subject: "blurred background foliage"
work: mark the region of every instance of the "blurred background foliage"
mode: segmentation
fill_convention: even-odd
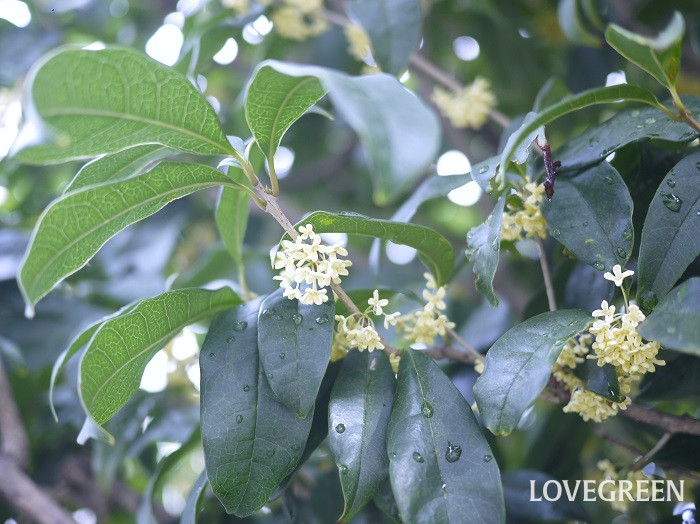
[[[76,368],[70,366],[56,393],[59,422],[54,424],[48,408],[47,393],[51,364],[81,327],[137,298],[156,295],[167,288],[236,281],[235,266],[219,240],[213,216],[218,191],[201,192],[177,202],[110,241],[89,266],[67,280],[38,306],[36,318],[27,321],[14,277],[32,227],[44,207],[60,193],[81,166],[77,163],[48,167],[21,166],[6,156],[22,118],[21,91],[29,68],[42,54],[62,44],[88,45],[119,44],[139,49],[187,74],[214,106],[227,134],[242,136],[245,131],[241,94],[254,66],[265,57],[318,64],[359,74],[364,65],[348,55],[346,38],[339,27],[301,43],[279,37],[259,5],[242,17],[216,0],[26,0],[0,0],[0,351],[31,440],[30,474],[82,522],[132,522],[157,462],[190,438],[198,424],[198,368],[195,360],[204,329],[192,326],[165,348],[148,367],[140,392],[107,426],[117,440],[113,447],[95,441],[80,447],[74,441],[83,421],[75,390]],[[602,43],[602,29],[608,21],[648,34],[662,28],[674,10],[681,10],[687,23],[679,92],[700,96],[700,4],[695,0],[597,1],[598,19],[582,17],[583,30],[571,21],[557,0],[435,0],[427,2],[420,55],[465,84],[480,76],[490,80],[499,111],[516,121],[532,107],[541,86],[551,78],[559,79],[571,93],[626,79],[659,92],[652,80]],[[522,501],[529,486],[518,481],[516,470],[535,470],[560,479],[597,478],[596,461],[603,458],[630,463],[635,453],[595,436],[602,431],[637,449],[648,449],[661,435],[628,419],[615,418],[595,428],[554,405],[538,403],[513,435],[490,442],[505,478],[507,504],[512,522],[545,519]],[[279,165],[283,206],[294,222],[311,210],[347,210],[389,219],[397,207],[376,208],[371,199],[371,181],[356,137],[342,121],[310,113],[285,136]],[[522,242],[517,253],[506,254],[494,282],[502,302],[495,311],[475,291],[471,272],[464,263],[450,285],[450,315],[465,338],[482,351],[515,322],[547,309],[534,245]],[[299,522],[332,522],[343,507],[337,473],[323,445],[296,476],[291,490],[245,522],[289,521],[292,509]],[[420,283],[422,271],[414,253],[401,246],[383,246],[381,257],[368,257],[370,241],[352,239],[353,264],[346,289],[375,287],[410,288]],[[471,185],[424,205],[413,220],[441,231],[463,253],[465,233],[483,220],[494,204]],[[698,412],[700,365],[695,357],[678,356],[644,383],[641,397],[675,413]],[[616,163],[636,199],[635,222],[641,228],[645,206],[672,162],[673,153],[662,143],[633,144],[618,152]],[[479,131],[456,130],[443,118],[444,142],[434,171],[439,175],[465,173],[476,163],[496,153],[504,130],[491,120]],[[248,286],[260,294],[274,289],[268,251],[281,237],[278,227],[253,206],[244,245]],[[609,289],[590,289],[590,267],[569,260],[561,247],[550,243],[560,303],[591,309]],[[189,490],[204,464],[196,445],[155,490],[157,521],[173,521],[182,509]],[[612,115],[606,108],[583,111],[559,120],[546,130],[554,151],[571,137]],[[700,440],[696,437],[675,437],[658,460],[696,472],[700,470]],[[554,521],[585,517],[594,522],[610,522],[617,514],[604,502],[577,507],[549,508]],[[633,506],[628,521],[678,522],[670,504],[645,503]],[[428,101],[436,81],[411,69],[401,80]],[[454,381],[470,403],[475,371],[455,364],[449,368]],[[204,505],[201,522],[234,521],[210,495]],[[352,522],[386,522],[380,498]],[[0,520],[11,518],[14,510],[0,502]],[[654,172],[637,173],[641,158],[645,167],[655,160]],[[342,10],[342,2],[328,0],[327,9]]]

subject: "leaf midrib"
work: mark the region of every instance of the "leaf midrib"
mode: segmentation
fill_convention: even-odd
[[[305,85],[318,79],[314,77],[308,77],[300,82],[289,91],[280,104],[273,120],[270,132],[270,138],[268,150],[268,160],[272,161],[274,154],[274,150],[281,140],[281,135],[279,140],[274,139],[277,132],[277,127],[283,111],[291,97],[300,89]]]
[[[46,118],[65,116],[93,116],[122,119],[158,127],[194,137],[202,141],[214,146],[225,154],[231,156],[235,151],[229,146],[223,146],[223,144],[193,131],[167,123],[162,121],[131,114],[92,108],[58,107],[60,108],[47,109],[43,111],[42,116]]]

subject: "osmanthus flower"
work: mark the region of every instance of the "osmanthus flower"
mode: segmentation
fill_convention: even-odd
[[[605,480],[612,480],[612,482],[601,483],[600,488],[603,493],[604,499],[610,501],[613,509],[622,512],[626,512],[629,507],[629,499],[624,496],[620,491],[622,485],[617,481],[624,480],[630,481],[632,489],[631,498],[635,500],[639,498],[636,493],[637,487],[637,481],[647,480],[647,477],[639,470],[628,470],[624,474],[622,469],[619,470],[607,459],[598,462],[597,467],[603,474]]]
[[[348,52],[355,58],[360,61],[366,61],[372,56],[371,43],[369,38],[365,31],[359,25],[351,24],[344,27],[344,33],[348,42]]]
[[[529,182],[516,194],[522,199],[522,209],[508,202],[505,213],[503,213],[501,227],[501,240],[506,241],[516,241],[526,238],[536,238],[534,237],[546,238],[548,226],[540,207],[545,193],[545,189],[543,185]]]
[[[626,397],[622,402],[614,402],[610,401],[604,397],[586,389],[581,386],[577,386],[571,393],[571,397],[569,403],[562,409],[566,413],[573,412],[577,413],[586,421],[591,420],[598,423],[612,416],[616,415],[619,410],[625,410],[627,406],[631,403],[630,397]]]
[[[325,32],[330,27],[328,21],[323,15],[323,4],[322,0],[283,0],[284,5],[276,9],[270,16],[276,30],[281,37],[302,41]],[[263,3],[270,3],[268,0]]]
[[[290,299],[297,299],[303,304],[311,304],[320,305],[328,300],[327,288],[331,283],[340,284],[342,276],[348,275],[347,268],[352,265],[351,261],[340,258],[347,256],[347,252],[340,244],[330,245],[322,244],[320,236],[313,231],[313,225],[299,226],[299,234],[294,241],[286,240],[281,241],[281,249],[276,253],[274,261],[274,268],[282,272],[273,279],[279,281],[284,291],[283,295]]]
[[[490,88],[490,82],[485,78],[477,77],[473,83],[455,91],[449,91],[439,87],[435,87],[432,94],[432,100],[444,116],[448,119],[454,127],[480,129],[488,119],[490,113],[496,104],[496,99]]]
[[[604,273],[604,278],[608,280],[613,281],[617,287],[621,287],[624,279],[635,274],[633,271],[629,270],[622,272],[622,267],[618,264],[613,267],[612,273],[608,272]]]

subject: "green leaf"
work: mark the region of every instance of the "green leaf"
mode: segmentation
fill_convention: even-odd
[[[250,195],[245,191],[235,187],[222,187],[216,209],[215,216],[218,231],[227,250],[240,270],[243,266],[242,254],[243,243],[247,227],[250,208]],[[241,168],[229,166],[227,174],[236,182],[244,186],[249,186],[249,183]]]
[[[227,287],[214,291],[195,289],[185,289],[166,292],[156,297],[143,300],[126,313],[109,319],[103,323],[93,336],[80,361],[80,396],[86,411],[98,424],[102,424],[111,418],[129,399],[138,389],[146,365],[159,350],[185,327],[213,315],[219,311],[240,303],[240,299]]]
[[[258,345],[261,364],[266,374],[269,385],[279,401],[286,405],[302,418],[306,418],[313,407],[330,358],[335,309],[330,290],[330,299],[322,305],[305,305],[282,296],[283,290],[279,289],[264,299],[260,307],[261,312],[258,329]]]
[[[621,55],[654,77],[659,83],[668,88],[674,88],[676,81],[680,64],[682,38],[685,30],[685,22],[680,12],[676,11],[666,28],[656,38],[648,38],[627,30],[615,24],[610,24],[606,30],[605,36],[608,43]]]
[[[258,311],[261,299],[219,314],[213,321],[200,353],[201,383],[201,422],[206,468],[212,489],[227,511],[238,516],[247,516],[261,508],[288,474],[292,472],[302,455],[313,418],[311,414],[304,420],[277,400],[268,383],[258,357]]]
[[[512,161],[522,165],[527,159],[529,146],[534,139],[543,139],[543,126],[565,115],[583,108],[595,105],[625,101],[638,101],[662,109],[663,107],[652,93],[640,87],[626,84],[592,89],[566,98],[536,113],[528,113],[520,128],[510,136],[501,154],[496,175],[499,179],[501,188],[505,188],[505,174],[508,162]]]
[[[656,192],[649,207],[642,231],[638,263],[638,285],[637,298],[641,308],[648,312],[675,284],[689,265],[700,253],[700,218],[697,214],[700,210],[700,153],[694,153],[682,159],[664,178]]]
[[[523,413],[538,396],[545,387],[550,376],[552,367],[556,361],[565,343],[571,338],[584,330],[593,319],[589,313],[581,310],[561,310],[539,314],[512,328],[497,340],[487,353],[484,371],[474,386],[474,393],[484,425],[496,435],[507,435],[516,427]]]
[[[191,153],[209,155],[230,155],[235,154],[221,128],[214,110],[191,83],[178,72],[151,59],[134,50],[120,47],[111,47],[98,51],[63,48],[44,57],[30,75],[30,95],[38,114],[49,127],[52,143],[31,146],[19,152],[16,158],[22,162],[36,164],[50,164],[115,152],[138,145],[156,144]]]
[[[138,146],[112,154],[102,156],[84,165],[65,189],[63,194],[90,186],[123,180],[142,173],[149,165],[172,154],[173,150],[169,148],[155,144]]]
[[[667,365],[657,368],[655,372],[645,374],[643,380],[640,385],[638,393],[635,397],[636,402],[651,402],[665,400],[676,400],[691,397],[700,397],[700,360],[694,355],[667,352],[669,353],[662,355]]]
[[[495,523],[504,521],[503,496],[498,465],[468,403],[435,362],[419,351],[407,349],[401,358],[399,370],[396,397],[389,424],[387,444],[390,460],[390,476],[393,491],[403,522],[464,522],[467,516],[470,523]]]
[[[143,495],[136,517],[137,524],[159,524],[152,510],[153,496],[162,485],[172,471],[174,471],[185,457],[200,445],[201,439],[200,431],[197,429],[192,434],[179,448],[171,453],[160,461],[155,471],[149,480]]]
[[[617,264],[624,266],[632,252],[634,234],[632,221],[633,203],[626,184],[616,170],[608,162],[602,162],[572,177],[561,176],[557,178],[554,197],[551,202],[543,201],[541,205],[542,212],[548,224],[552,236],[569,250],[581,261],[594,267],[600,271],[611,271],[613,266]]]
[[[425,226],[372,218],[352,212],[331,213],[323,211],[317,211],[312,213],[295,225],[295,229],[302,225],[312,224],[316,233],[342,233],[374,237],[411,247],[418,251],[420,259],[435,277],[439,285],[443,285],[451,274],[455,261],[454,251],[449,241],[437,232]]]
[[[345,502],[344,511],[338,522],[348,522],[371,500],[388,476],[388,458],[386,448],[386,431],[394,399],[395,379],[388,358],[381,352],[366,352],[352,351],[343,361],[342,367],[334,385],[329,406],[329,445],[339,471]]]
[[[562,161],[561,171],[575,170],[601,161],[613,152],[630,143],[647,139],[659,139],[675,142],[688,142],[697,138],[698,133],[694,131],[684,122],[675,120],[665,113],[653,107],[637,109],[630,109],[617,114],[602,124],[590,128],[582,134],[570,141],[555,153],[555,157]],[[700,99],[695,97],[682,97],[687,109],[694,113],[700,111]]]
[[[440,144],[441,130],[438,120],[431,110],[417,97],[408,91],[395,77],[385,74],[352,77],[340,72],[315,66],[307,66],[266,60],[259,68],[269,67],[285,75],[293,77],[316,77],[327,92],[335,108],[357,133],[366,151],[372,175],[375,202],[385,206],[407,191],[434,159]]]
[[[201,189],[218,185],[234,184],[228,177],[219,171],[204,165],[163,162],[148,172],[130,179],[92,187],[69,193],[52,202],[44,211],[38,221],[20,268],[18,280],[30,314],[32,314],[34,305],[58,283],[84,266],[104,244],[109,239],[129,225],[155,213],[173,200],[187,195]]]
[[[277,71],[274,67],[263,62],[255,71],[248,87],[245,103],[245,117],[258,145],[272,166],[275,153],[285,132],[325,94],[325,90],[317,78],[313,76],[291,76]]]
[[[352,0],[346,3],[346,8],[350,17],[363,28],[369,37],[372,45],[372,55],[378,65],[382,70],[394,75],[398,75],[405,69],[411,55],[417,48],[421,35],[421,24],[422,20],[420,0]]]
[[[558,6],[557,12],[559,24],[565,36],[572,42],[581,45],[596,47],[600,47],[602,43],[600,37],[594,31],[586,17],[581,0],[560,0]]]
[[[196,524],[201,508],[206,487],[208,483],[207,471],[205,469],[198,477],[191,489],[187,497],[185,505],[180,520],[180,524]]]
[[[586,360],[584,364],[584,371],[585,389],[604,397],[610,401],[621,402],[625,399],[625,395],[620,393],[619,383],[615,366],[611,364],[605,364],[602,366],[598,366],[597,362],[593,360]]]
[[[493,280],[497,269],[499,258],[501,224],[506,195],[502,195],[497,202],[492,212],[484,223],[470,230],[467,236],[467,242],[466,255],[470,262],[473,262],[473,270],[476,275],[475,286],[489,301],[493,307],[497,306],[499,301],[493,289]]]
[[[666,348],[691,354],[700,355],[700,277],[695,277],[686,281],[671,291],[667,296],[663,298],[646,320],[639,325],[638,331],[645,339],[656,341]]]

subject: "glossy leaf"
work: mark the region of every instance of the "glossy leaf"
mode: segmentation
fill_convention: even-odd
[[[484,425],[496,435],[507,435],[515,428],[524,412],[540,394],[545,387],[550,376],[551,370],[565,343],[571,338],[585,329],[593,319],[589,312],[578,310],[560,310],[540,314],[517,325],[508,331],[496,341],[487,354],[484,371],[474,386],[474,393]]]
[[[673,287],[688,266],[700,253],[700,163],[700,153],[693,153],[684,158],[665,176],[650,204],[642,232],[638,262],[638,289],[637,296],[640,307],[647,312]]]
[[[182,460],[200,444],[201,438],[199,430],[195,430],[188,440],[182,444],[179,448],[162,459],[159,463],[155,471],[149,480],[145,490],[137,514],[135,515],[137,524],[158,524],[158,521],[154,515],[152,510],[153,498],[156,492],[161,486],[170,473],[175,470]]]
[[[159,296],[141,301],[125,314],[111,318],[104,322],[92,337],[80,361],[80,396],[86,411],[98,424],[102,424],[111,418],[129,399],[138,389],[145,367],[154,355],[186,326],[207,318],[222,310],[240,303],[240,299],[227,287],[214,291],[195,289],[186,289],[166,292]]]
[[[248,87],[245,103],[245,117],[258,145],[272,166],[272,160],[283,136],[292,124],[305,113],[325,94],[325,90],[316,76],[290,76],[276,70],[273,66],[263,63],[255,71]]]
[[[586,389],[606,398],[611,401],[621,402],[625,399],[625,395],[620,393],[619,385],[616,368],[611,364],[606,364],[602,366],[598,366],[597,361],[591,360],[586,360],[584,364],[584,371],[585,389]]]
[[[542,212],[549,226],[551,235],[568,249],[581,261],[594,267],[600,271],[611,271],[613,266],[617,264],[624,266],[632,252],[634,236],[632,220],[633,202],[625,183],[617,171],[608,162],[602,162],[573,177],[559,176],[556,182],[556,192],[552,202],[543,201],[541,205]]]
[[[657,368],[653,374],[646,374],[639,387],[639,391],[634,400],[640,402],[650,402],[664,400],[675,400],[690,397],[700,397],[700,360],[694,355],[675,353],[675,359],[673,353],[662,355],[667,365]]]
[[[312,422],[312,414],[303,419],[277,400],[268,383],[258,357],[258,312],[261,299],[219,314],[213,321],[200,353],[201,385],[201,422],[206,468],[211,487],[227,511],[238,516],[247,516],[264,506],[282,480],[293,471],[302,454]]]
[[[610,24],[607,29],[605,35],[607,41],[614,49],[628,60],[650,74],[662,85],[669,88],[675,85],[680,65],[681,47],[685,27],[685,23],[682,15],[677,10],[666,28],[656,38],[648,38],[627,30],[616,24]]]
[[[496,307],[499,301],[493,289],[493,280],[497,269],[499,258],[501,224],[506,195],[502,195],[491,213],[484,223],[472,229],[467,235],[467,241],[466,256],[473,265],[473,270],[476,275],[475,282],[476,288],[488,299],[492,306]]]
[[[543,126],[567,114],[589,106],[626,101],[636,101],[657,107],[662,107],[654,95],[641,87],[624,84],[614,86],[591,89],[569,97],[536,113],[529,113],[518,130],[510,136],[501,154],[496,174],[500,179],[500,188],[505,187],[505,174],[508,162],[512,160],[517,163],[521,164],[525,162],[528,156],[528,149],[532,141],[540,135]]]
[[[318,78],[338,112],[357,133],[366,151],[372,175],[375,201],[379,204],[388,204],[410,188],[411,184],[423,173],[433,160],[438,150],[441,132],[438,120],[428,107],[391,75],[382,74],[354,77],[329,69],[266,60],[260,67],[270,67],[283,74],[294,77],[314,77]]]
[[[621,112],[599,125],[590,128],[555,152],[554,156],[562,162],[561,172],[578,169],[600,162],[613,152],[630,143],[641,140],[658,139],[675,142],[688,142],[698,137],[698,133],[694,131],[684,122],[675,120],[665,113],[654,107],[631,109]],[[686,107],[694,113],[700,110],[700,99],[695,97],[682,97]]]
[[[52,143],[29,146],[18,153],[17,158],[21,162],[37,164],[50,164],[115,152],[138,145],[156,144],[191,153],[209,155],[231,155],[235,153],[223,132],[213,108],[184,76],[134,50],[120,47],[110,47],[99,51],[70,48],[63,48],[46,56],[31,73],[30,95],[38,114],[49,127]]]
[[[246,191],[233,187],[222,187],[216,209],[215,217],[219,233],[225,246],[240,270],[243,264],[242,255],[243,243],[247,227],[250,208],[250,196]],[[227,174],[236,182],[244,186],[249,186],[249,182],[241,169],[229,166]]]
[[[386,431],[394,399],[395,379],[388,358],[381,352],[366,352],[352,351],[343,361],[342,367],[334,385],[329,406],[329,445],[339,471],[345,502],[344,511],[338,522],[348,522],[371,500],[388,476],[388,458],[386,448]]]
[[[600,47],[602,43],[600,37],[593,30],[588,20],[581,4],[581,0],[559,0],[557,12],[559,24],[565,36],[573,43],[595,47]]]
[[[362,27],[369,37],[372,45],[372,55],[378,65],[382,70],[394,75],[398,75],[405,69],[411,55],[417,48],[421,35],[421,24],[422,20],[420,0],[351,0],[345,4],[351,18]]]
[[[647,319],[639,325],[638,332],[646,339],[658,342],[665,348],[692,354],[700,355],[700,277],[694,277],[684,282],[673,290],[659,302]]]
[[[204,494],[209,480],[205,469],[198,477],[191,489],[187,497],[183,511],[180,520],[180,524],[196,524],[200,512]]]
[[[102,156],[84,165],[63,192],[66,193],[90,186],[123,180],[142,173],[149,165],[174,153],[172,149],[156,144],[150,144],[135,147],[111,154]]]
[[[42,214],[36,226],[20,269],[18,281],[29,310],[58,283],[84,266],[104,244],[109,239],[129,225],[155,213],[173,200],[211,186],[233,184],[230,178],[219,171],[205,165],[163,162],[148,172],[136,177],[69,193],[52,202]]]
[[[329,289],[330,300],[320,305],[305,305],[296,300],[291,300],[283,296],[283,290],[279,289],[264,299],[261,305],[258,329],[258,344],[260,360],[269,384],[277,399],[303,418],[312,410],[330,358],[335,309],[332,294]]]
[[[470,522],[496,523],[504,521],[503,496],[498,466],[469,405],[461,394],[433,360],[419,351],[407,349],[400,360],[396,397],[389,424],[387,444],[390,460],[390,475],[392,487],[402,520],[406,522],[463,522],[466,516]]]
[[[435,277],[439,285],[443,285],[451,273],[455,262],[454,250],[447,239],[435,231],[425,226],[372,218],[360,214],[347,212],[337,213],[331,213],[323,211],[317,211],[312,213],[295,225],[295,229],[302,225],[312,224],[316,233],[343,233],[356,235],[369,236],[412,247],[418,251],[420,259]]]

